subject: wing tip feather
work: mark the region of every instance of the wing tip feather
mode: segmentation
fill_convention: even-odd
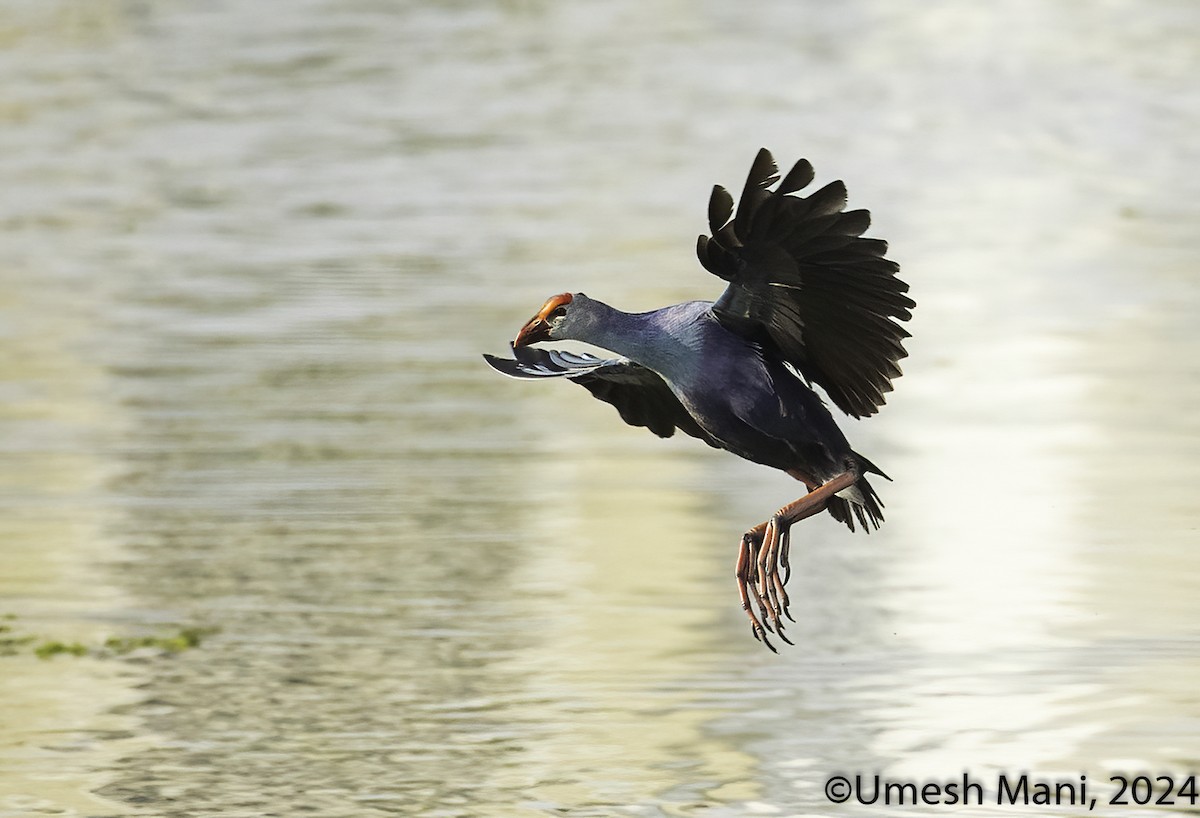
[[[894,361],[907,356],[901,341],[912,336],[896,322],[910,320],[917,303],[905,295],[910,285],[898,277],[900,265],[887,257],[888,242],[863,236],[872,223],[867,209],[846,210],[849,194],[843,181],[835,180],[805,196],[793,195],[810,186],[815,174],[812,163],[801,157],[780,181],[774,157],[763,147],[755,157],[731,222],[721,224],[726,190],[717,185],[709,204],[712,238],[700,237],[696,252],[705,269],[730,283],[741,295],[714,303],[713,311],[733,332],[767,336],[783,357],[824,388],[832,401],[851,416],[864,417],[876,413],[899,370]],[[740,304],[738,314],[721,314],[725,302]]]

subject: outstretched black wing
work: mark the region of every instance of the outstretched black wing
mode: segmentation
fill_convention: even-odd
[[[565,377],[585,387],[593,396],[614,406],[626,423],[647,428],[660,437],[671,437],[678,429],[715,447],[719,445],[703,431],[659,376],[649,369],[622,358],[603,359],[587,354],[524,347],[513,350],[514,360],[484,354],[487,363],[501,373],[515,378],[530,379],[553,377]]]
[[[907,354],[901,342],[910,335],[895,322],[908,320],[915,303],[904,294],[909,286],[896,276],[900,266],[886,258],[887,242],[860,237],[871,224],[868,210],[844,211],[847,195],[843,182],[835,181],[805,197],[793,195],[811,183],[814,169],[807,160],[799,160],[774,191],[769,189],[780,177],[772,155],[764,148],[758,154],[746,182],[735,217],[732,196],[721,186],[715,186],[708,207],[712,237],[700,236],[696,253],[705,268],[730,284],[711,310],[723,326],[773,349],[809,379],[821,385],[837,406],[854,417],[874,414],[892,388],[891,380],[902,373],[896,362]]]

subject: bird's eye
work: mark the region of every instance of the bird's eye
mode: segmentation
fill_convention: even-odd
[[[550,313],[550,319],[558,319],[564,317],[566,314],[567,310],[565,306],[559,306]]]

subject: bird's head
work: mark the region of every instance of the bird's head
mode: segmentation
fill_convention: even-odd
[[[562,293],[547,299],[536,315],[527,322],[518,333],[513,343],[513,348],[519,348],[542,341],[553,340],[566,340],[575,338],[572,332],[574,313],[582,313],[586,298],[583,294]]]

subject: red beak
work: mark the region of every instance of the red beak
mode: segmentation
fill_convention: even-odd
[[[550,297],[543,305],[537,314],[526,323],[519,332],[513,342],[513,347],[518,348],[542,341],[549,340],[551,329],[548,318],[554,311],[572,302],[572,296],[568,292]]]
[[[550,326],[548,322],[535,315],[520,331],[513,342],[513,347],[518,348],[549,339],[550,335]]]

